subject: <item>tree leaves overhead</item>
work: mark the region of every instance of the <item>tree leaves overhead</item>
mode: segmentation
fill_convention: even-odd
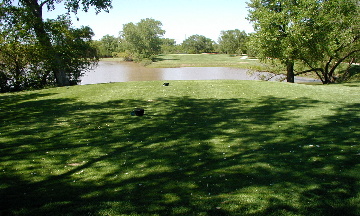
[[[88,12],[89,8],[92,7],[95,9],[96,13],[98,13],[102,11],[109,12],[109,9],[112,9],[111,0],[92,0],[88,1],[84,0],[80,1],[81,0],[66,0],[65,3],[67,9],[72,12],[76,14],[78,10],[82,8],[85,12]],[[59,1],[61,0],[56,0]],[[53,1],[55,0],[51,0]]]
[[[102,11],[109,12],[109,9],[113,8],[112,7],[111,2],[113,1],[109,0],[44,0],[40,1],[36,0],[21,0],[17,1],[13,0],[3,0],[2,5],[3,6],[7,5],[8,6],[12,5],[15,6],[27,7],[31,7],[31,5],[37,5],[41,6],[41,8],[45,6],[49,11],[50,11],[54,10],[56,5],[59,4],[63,3],[68,11],[76,14],[79,10],[82,10],[86,12],[92,7],[95,9],[96,13],[98,13]]]

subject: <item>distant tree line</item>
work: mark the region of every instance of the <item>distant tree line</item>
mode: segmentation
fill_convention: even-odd
[[[202,35],[192,35],[185,39],[181,44],[176,44],[175,39],[165,38],[161,37],[165,34],[165,31],[161,29],[162,23],[156,20],[147,18],[137,23],[130,23],[123,25],[123,28],[118,37],[106,35],[101,39],[93,42],[98,51],[100,57],[104,58],[109,57],[122,57],[128,60],[140,61],[144,59],[150,59],[161,53],[167,54],[176,53],[186,53],[191,54],[208,53],[245,54],[247,51],[246,43],[248,36],[245,32],[237,29],[234,30],[222,31],[217,43],[210,39]]]

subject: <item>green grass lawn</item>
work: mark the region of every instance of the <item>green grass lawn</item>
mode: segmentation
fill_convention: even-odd
[[[156,57],[154,62],[146,67],[159,68],[165,68],[188,67],[236,67],[240,68],[266,71],[270,70],[265,65],[257,60],[251,59],[241,59],[241,56],[232,56],[225,54],[215,54],[217,55],[211,54],[163,54]],[[104,58],[103,61],[122,61],[122,58]]]
[[[246,68],[251,63],[259,63],[258,60],[241,59],[241,56],[232,56],[225,54],[169,54],[164,55],[159,55],[154,63],[152,63],[149,67],[163,68],[180,67],[235,67]]]
[[[101,84],[58,88],[0,95],[0,215],[277,215],[360,215],[360,83],[353,83],[333,85],[309,85],[255,81],[171,81],[169,87],[164,87],[161,81]],[[145,109],[145,115],[140,118],[129,114],[137,106]]]

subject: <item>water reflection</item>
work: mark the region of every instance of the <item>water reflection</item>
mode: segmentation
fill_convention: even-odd
[[[260,75],[265,73],[247,73],[246,69],[220,67],[195,67],[173,68],[147,68],[132,62],[114,62],[100,61],[98,67],[93,71],[87,72],[82,78],[81,85],[90,84],[104,83],[117,82],[138,81],[167,80],[215,80],[219,79],[236,80],[258,80]],[[296,78],[295,82],[308,82],[312,80],[306,78]],[[275,76],[270,80],[275,80],[279,79],[279,76]]]

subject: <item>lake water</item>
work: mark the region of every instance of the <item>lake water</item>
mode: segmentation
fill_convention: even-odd
[[[222,67],[192,67],[170,68],[148,68],[132,62],[116,62],[100,61],[97,67],[92,71],[86,73],[82,78],[81,85],[102,83],[136,81],[145,81],[162,80],[166,81],[171,80],[259,80],[262,75],[268,76],[268,73],[250,73],[245,69]],[[311,82],[315,79],[296,77],[294,82]],[[276,76],[270,80],[278,80],[281,76]]]

